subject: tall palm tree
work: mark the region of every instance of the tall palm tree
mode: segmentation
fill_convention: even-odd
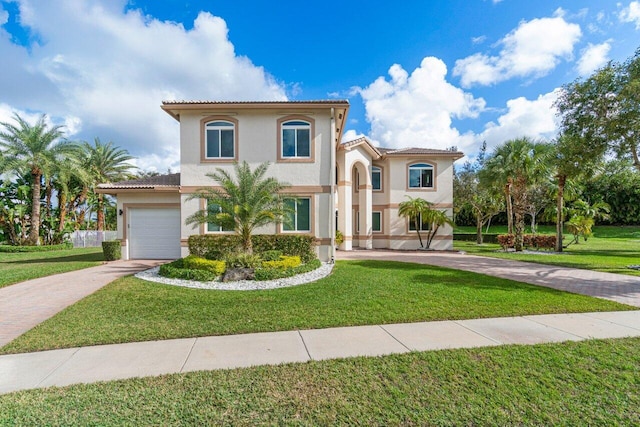
[[[215,205],[219,206],[219,212],[215,213],[206,208],[196,212],[185,220],[187,224],[206,224],[212,222],[227,229],[232,229],[241,237],[243,250],[250,255],[253,251],[252,234],[256,228],[281,221],[286,213],[280,193],[289,185],[272,178],[264,178],[269,166],[268,162],[260,164],[253,172],[248,163],[244,161],[234,164],[235,179],[227,170],[217,168],[215,172],[206,175],[218,184],[219,188],[202,188],[188,197],[188,200],[203,199],[207,201],[208,206]]]
[[[95,187],[101,183],[114,182],[126,179],[130,176],[131,172],[135,167],[127,161],[134,159],[127,151],[114,145],[113,142],[102,143],[99,138],[95,138],[93,145],[86,142],[82,143],[83,156],[86,169],[92,180],[90,186],[90,190],[95,192]],[[97,231],[104,231],[104,194],[97,193]]]
[[[3,171],[15,174],[30,173],[32,178],[32,205],[29,234],[26,243],[32,245],[38,244],[40,229],[40,201],[43,175],[48,175],[56,162],[65,157],[73,154],[76,150],[76,145],[63,139],[63,126],[49,126],[46,122],[46,116],[42,115],[33,126],[15,112],[13,118],[15,123],[1,122],[0,126],[4,129],[0,132],[0,148],[4,151],[2,164]]]
[[[497,147],[490,156],[486,159],[483,167],[479,172],[478,176],[483,187],[488,188],[500,189],[504,193],[508,230],[509,235],[513,233],[513,220],[512,197],[511,192],[513,184],[513,178],[514,172],[510,163],[510,151],[504,144]],[[496,194],[500,191],[495,190]]]

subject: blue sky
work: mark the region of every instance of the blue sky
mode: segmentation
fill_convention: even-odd
[[[444,0],[388,2],[368,1],[344,1],[334,5],[323,2],[264,1],[138,0],[0,0],[0,121],[9,121],[12,111],[31,118],[46,112],[54,123],[67,125],[69,139],[110,140],[134,153],[141,168],[163,171],[178,166],[178,125],[158,107],[163,99],[247,100],[347,98],[351,104],[346,138],[366,135],[379,145],[445,148],[454,145],[472,156],[484,140],[491,147],[514,137],[553,138],[558,124],[552,106],[560,86],[587,74],[610,60],[621,61],[631,56],[640,44],[640,1],[623,0],[619,2],[586,1]]]

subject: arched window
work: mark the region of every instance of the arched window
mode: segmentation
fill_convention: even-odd
[[[229,121],[218,120],[205,123],[205,127],[204,131],[205,135],[205,159],[231,159],[235,158],[235,124]]]
[[[380,191],[382,188],[382,170],[380,167],[374,166],[373,165],[371,174],[372,188],[375,191]]]
[[[433,188],[433,174],[434,168],[432,165],[424,163],[412,164],[414,165],[409,166],[409,174],[408,178],[409,188]]]
[[[282,158],[311,158],[311,124],[308,122],[300,120],[291,120],[282,123],[281,128],[281,132],[282,150],[281,154]]]

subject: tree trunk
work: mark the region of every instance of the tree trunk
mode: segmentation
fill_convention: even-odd
[[[102,194],[98,194],[97,197],[97,231],[103,231],[104,229],[104,220],[105,222],[104,213],[104,195]]]
[[[508,234],[513,234],[513,210],[511,196],[511,186],[512,184],[510,180],[505,186],[505,196],[507,215]]]
[[[416,217],[415,220],[415,225],[417,234],[419,239],[420,247],[421,248],[423,248],[424,247],[422,239],[420,233],[420,225],[422,225],[418,223],[418,217]]]
[[[62,232],[65,224],[67,211],[67,199],[66,192],[59,190],[58,196],[58,200],[59,214],[58,232]]]
[[[40,206],[41,184],[41,179],[42,175],[37,171],[32,170],[33,180],[32,208],[30,232],[27,241],[28,245],[37,245],[39,241],[40,221]]]
[[[483,244],[483,235],[482,231],[483,221],[482,215],[480,213],[476,213],[476,243],[479,245]]]
[[[633,164],[637,170],[639,173],[640,171],[640,158],[639,158],[637,146],[634,145],[631,150],[633,158]]]
[[[515,252],[519,252],[523,250],[523,245],[524,223],[524,217],[520,211],[517,208],[514,213],[515,215],[515,222],[514,226],[515,230]]]
[[[564,220],[563,216],[564,190],[566,182],[566,175],[559,175],[558,178],[557,208],[556,227],[556,244],[555,248],[556,252],[563,252],[563,224]]]

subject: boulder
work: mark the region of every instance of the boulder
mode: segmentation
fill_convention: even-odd
[[[235,268],[231,269],[227,269],[222,278],[222,282],[236,281],[247,280],[254,280],[255,278],[254,269],[250,268]]]

